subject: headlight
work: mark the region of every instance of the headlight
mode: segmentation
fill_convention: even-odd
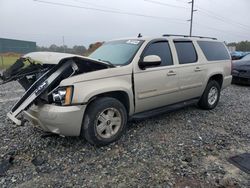
[[[71,104],[73,92],[73,88],[72,86],[68,86],[66,87],[60,87],[53,92],[52,94],[53,100],[55,103],[59,103],[63,105],[67,105]]]

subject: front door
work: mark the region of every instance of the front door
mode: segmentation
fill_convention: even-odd
[[[135,70],[134,74],[135,92],[135,103],[136,101],[135,110],[136,113],[156,108],[160,107],[177,102],[178,101],[179,91],[178,78],[179,74],[173,62],[171,51],[168,42],[169,41],[158,41],[152,42],[147,46],[142,54],[141,59],[149,55],[158,55],[161,59],[161,64],[157,66],[152,67],[148,67],[143,70],[139,68]]]

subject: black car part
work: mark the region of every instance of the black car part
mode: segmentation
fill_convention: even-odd
[[[236,166],[243,171],[249,174],[250,174],[250,153],[242,153],[244,154],[237,155],[229,158],[229,162]]]

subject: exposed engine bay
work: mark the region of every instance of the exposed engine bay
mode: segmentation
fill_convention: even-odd
[[[27,110],[32,104],[41,102],[46,104],[50,104],[54,103],[57,105],[68,105],[67,102],[63,104],[61,103],[60,96],[66,93],[66,90],[70,90],[70,88],[65,88],[65,90],[59,90],[59,85],[61,81],[65,79],[76,75],[99,70],[114,67],[107,63],[95,60],[81,56],[77,56],[72,54],[68,54],[47,52],[35,52],[26,55],[17,60],[14,64],[0,75],[0,79],[3,81],[0,84],[5,84],[12,81],[18,81],[21,85],[26,91],[19,101],[15,104],[7,116],[13,121],[17,124],[21,124],[20,120],[17,119],[17,117],[23,110]]]

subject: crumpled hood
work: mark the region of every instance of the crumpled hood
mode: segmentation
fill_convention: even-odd
[[[62,60],[66,58],[72,58],[76,57],[80,58],[84,60],[90,60],[91,62],[95,62],[103,64],[110,66],[110,65],[104,62],[94,59],[89,58],[87,57],[74,54],[65,53],[53,52],[33,52],[24,55],[23,58],[29,58],[40,63],[41,64],[57,64]]]
[[[63,86],[71,85],[76,83],[89,81],[93,80],[102,79],[113,77],[116,78],[114,77],[129,75],[131,76],[132,72],[132,66],[121,66],[119,67],[111,68],[94,71],[83,74],[76,75],[65,79],[61,81],[60,85]]]

